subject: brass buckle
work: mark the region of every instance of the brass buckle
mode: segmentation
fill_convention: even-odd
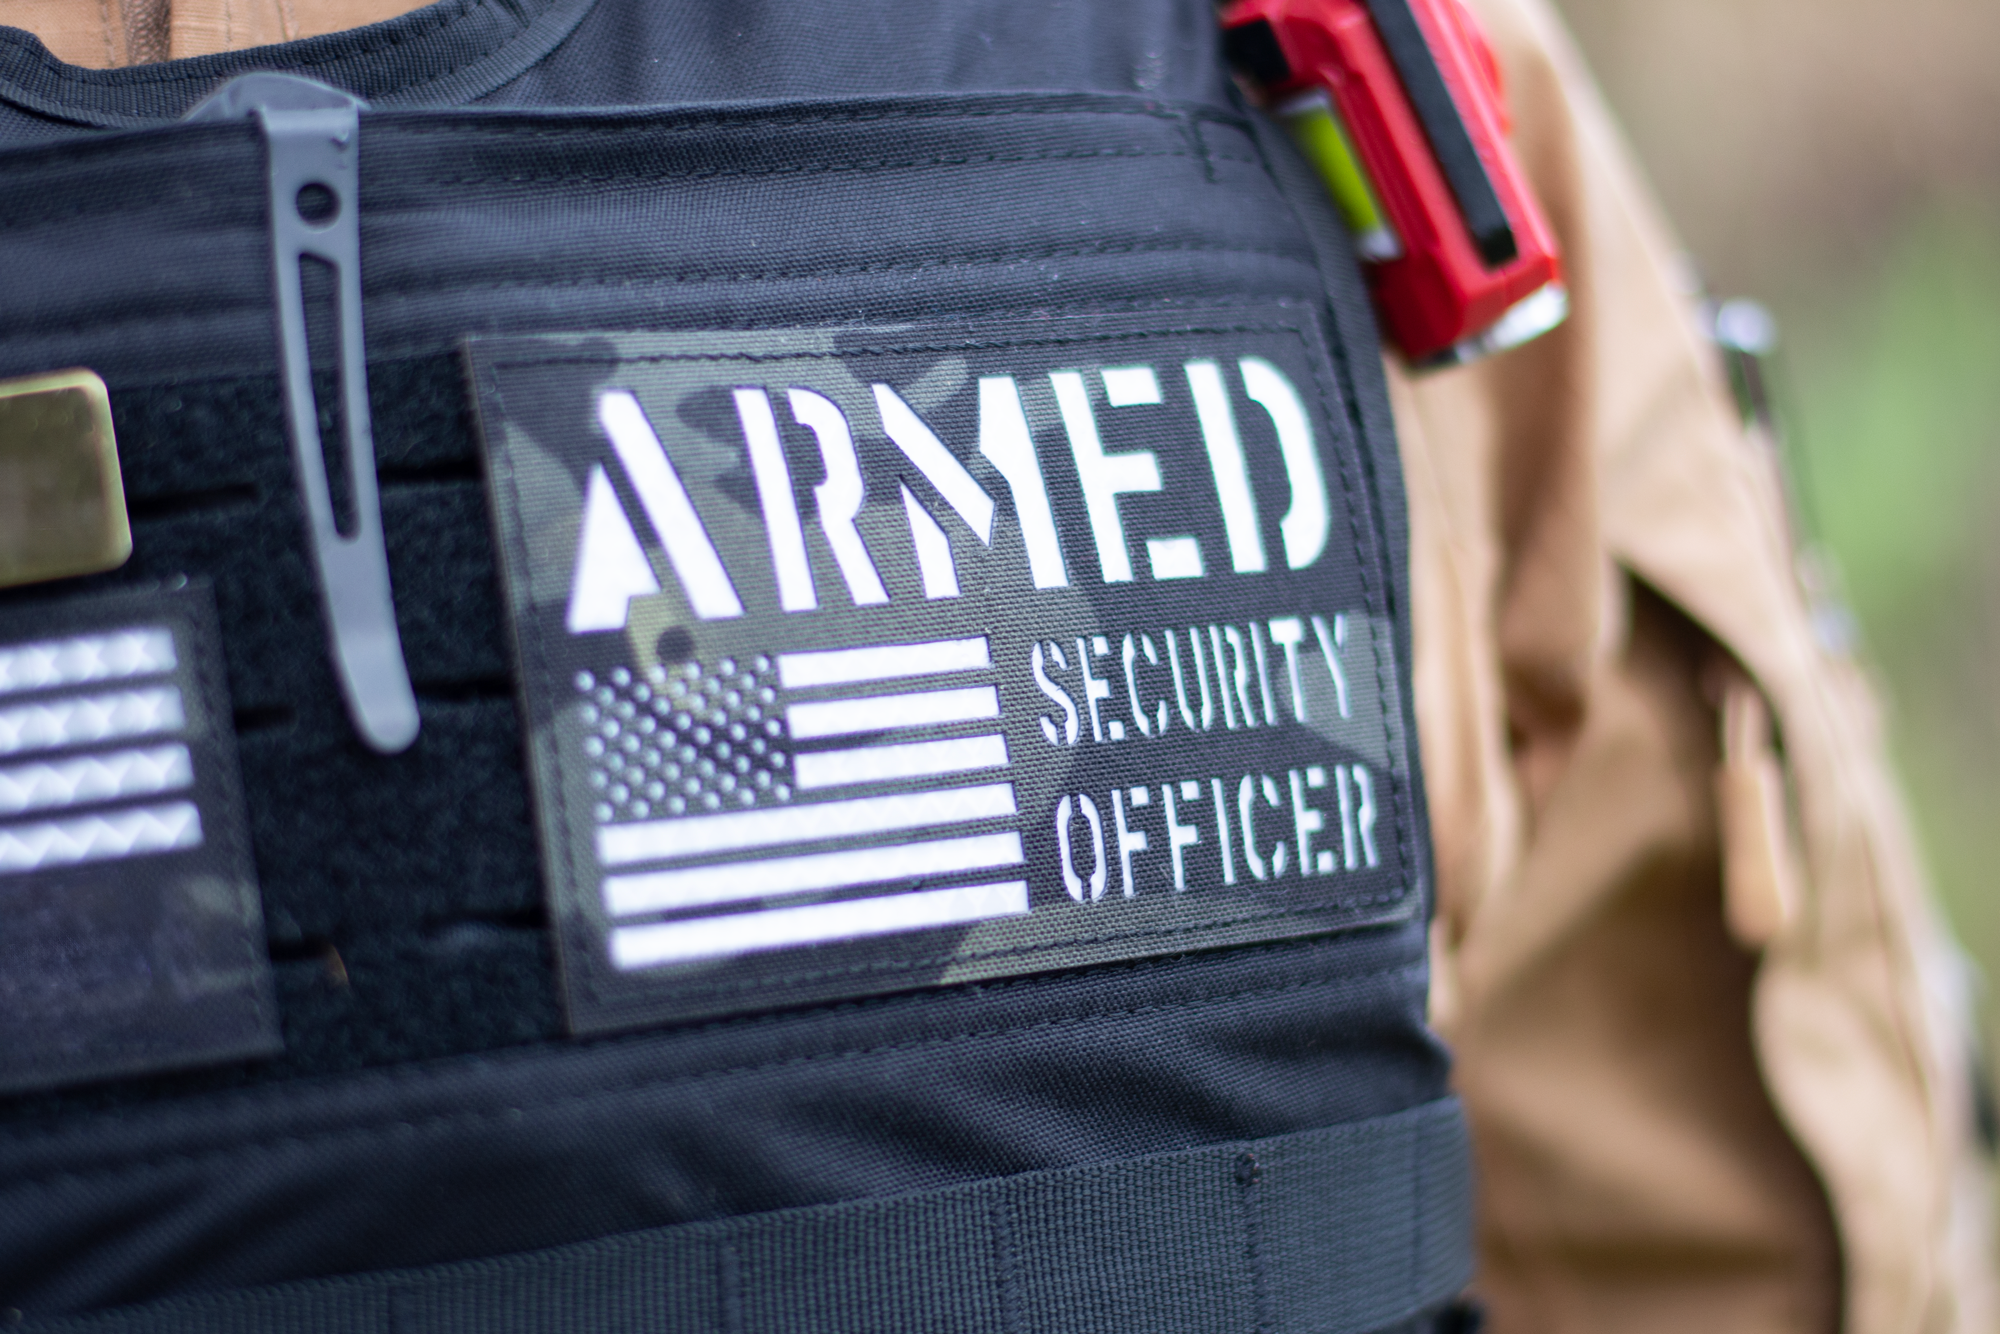
[[[98,375],[83,368],[0,382],[0,589],[100,572],[121,566],[131,555],[132,541],[106,386]]]

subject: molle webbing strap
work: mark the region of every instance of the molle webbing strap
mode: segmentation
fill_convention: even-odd
[[[1398,1114],[1322,1130],[989,1181],[911,1196],[800,1209],[623,1235],[554,1250],[469,1263],[171,1300],[29,1328],[95,1332],[363,1334],[641,1329],[673,1334],[849,1334],[889,1328],[975,1334],[1057,1329],[1066,1334],[1201,1334],[1247,1328],[1274,1334],[1362,1334],[1394,1326],[1447,1302],[1471,1274],[1470,1165],[1462,1109],[1448,1098]]]

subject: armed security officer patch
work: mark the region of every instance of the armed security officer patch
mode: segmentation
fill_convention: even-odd
[[[472,340],[469,346],[520,670],[545,861],[573,1028],[590,1031],[1338,930],[1407,916],[1421,901],[1410,776],[1380,558],[1351,433],[1312,317],[1276,307],[1203,325],[1109,317],[884,329]]]

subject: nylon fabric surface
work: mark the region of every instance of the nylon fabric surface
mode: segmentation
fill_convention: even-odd
[[[1077,1334],[1142,1327],[1157,1334],[1251,1327],[1276,1333],[1358,1334],[1404,1321],[1436,1305],[1468,1275],[1472,1243],[1464,1222],[1470,1158],[1456,1106],[1446,1101],[1362,1124],[1052,1173],[1027,1174],[913,1196],[642,1232],[530,1255],[159,1303],[93,1318],[34,1326],[83,1334],[129,1330],[209,1332],[294,1329],[440,1334],[457,1331],[641,1328],[652,1330],[842,1334],[890,1327],[941,1331],[1056,1328]],[[1157,1240],[1166,1228],[1176,1235],[1170,1258],[1157,1254]]]
[[[836,98],[855,95],[1028,89],[1134,93],[1174,100],[1225,101],[1226,76],[1214,54],[1213,19],[1202,5],[1101,5],[1072,0],[961,4],[734,4],[724,13],[693,5],[642,6],[606,0],[448,0],[385,23],[272,48],[226,53],[152,66],[98,72],[61,64],[27,33],[0,28],[0,146],[174,120],[221,82],[246,71],[283,67],[348,89],[381,106],[629,107],[742,100]]]
[[[931,313],[1122,307],[1320,296],[1312,250],[1281,206],[1247,125],[1229,108],[1106,96],[977,97],[638,112],[393,112],[364,116],[360,155],[363,285],[370,359],[445,351],[466,333],[890,322]],[[0,298],[0,375],[65,359],[104,365],[107,379],[125,385],[274,367],[263,197],[242,187],[262,174],[262,149],[252,125],[179,126],[10,153],[0,224],[22,265]]]
[[[0,39],[0,82],[48,100],[53,112],[1,90],[0,376],[83,363],[110,383],[135,531],[135,560],[119,573],[3,596],[19,607],[180,572],[214,580],[287,1046],[277,1061],[12,1099],[0,1105],[0,1301],[32,1316],[560,1246],[637,1230],[884,1197],[1335,1126],[1428,1103],[1445,1092],[1445,1058],[1425,1027],[1422,924],[673,1027],[587,1043],[563,1041],[530,834],[520,735],[479,473],[454,347],[465,334],[828,326],[1078,311],[1172,313],[1286,302],[1323,320],[1329,291],[1359,301],[1359,273],[1288,207],[1257,135],[1225,86],[1201,5],[1086,6],[730,9],[599,0],[540,58],[487,89],[444,88],[455,72],[517,58],[559,7],[439,6],[363,32],[148,70],[60,70],[11,33]],[[229,73],[257,66],[337,76],[381,106],[482,97],[485,109],[383,110],[362,116],[360,217],[371,392],[396,609],[425,724],[415,750],[389,761],[363,751],[346,722],[329,669],[276,387],[261,143],[250,124],[87,131],[116,117],[169,118]],[[1371,346],[1348,345],[1335,366],[1362,422],[1386,422]],[[1391,449],[1374,424],[1373,536],[1400,545]],[[1404,606],[1400,551],[1388,551],[1390,607]]]
[[[0,1287],[21,1310],[51,1314],[155,1296],[524,1250],[648,1226],[880,1195],[1366,1119],[1438,1096],[1438,1056],[1420,1031],[1421,931],[1254,950],[868,1002],[576,1046],[541,1047],[170,1101],[95,1117],[73,1107],[58,1127],[13,1127],[0,1145]],[[290,1039],[314,1020],[281,991]]]

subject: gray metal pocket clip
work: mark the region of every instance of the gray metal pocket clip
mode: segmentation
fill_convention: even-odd
[[[189,121],[256,119],[268,149],[269,208],[280,348],[288,425],[336,670],[352,721],[366,744],[382,754],[400,753],[413,743],[421,725],[396,622],[380,510],[364,354],[359,256],[358,113],[368,105],[356,96],[313,80],[276,73],[250,73],[232,80],[186,114]],[[302,274],[306,259],[318,260],[333,270],[339,374],[347,479],[352,508],[351,531],[343,535],[335,514],[313,385]]]

